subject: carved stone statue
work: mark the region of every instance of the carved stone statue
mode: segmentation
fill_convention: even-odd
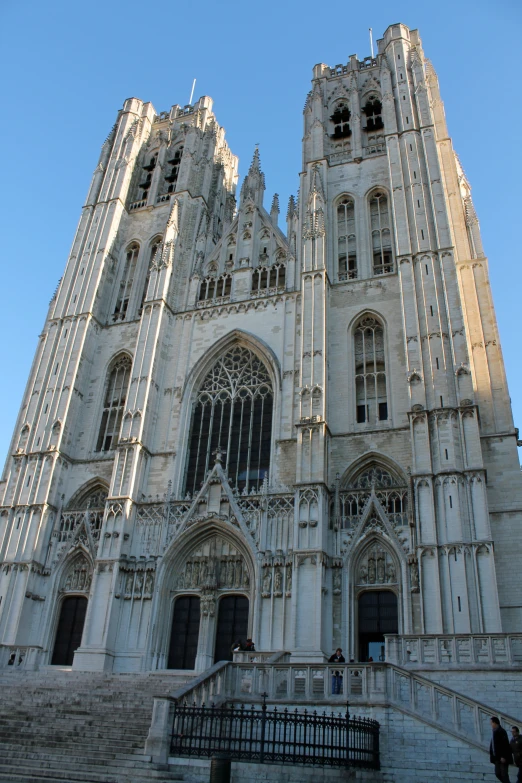
[[[339,595],[342,590],[342,572],[341,568],[335,568],[333,572],[333,595]]]
[[[363,562],[360,566],[359,573],[359,582],[363,584],[367,583],[368,579],[368,569],[366,564]]]
[[[372,584],[376,582],[376,571],[375,556],[372,552],[368,560],[368,582]]]
[[[419,578],[418,565],[417,561],[413,561],[410,566],[410,570],[411,588],[412,592],[419,592]]]
[[[387,566],[386,571],[386,581],[390,583],[394,583],[396,580],[396,570],[394,565],[391,561]]]
[[[377,579],[378,583],[384,583],[385,579],[385,554],[382,550],[377,552]]]
[[[265,574],[263,578],[262,589],[262,593],[263,597],[269,597],[271,593],[271,579],[272,581],[271,571],[270,567],[265,567]]]
[[[131,571],[126,574],[125,583],[125,592],[124,596],[126,599],[130,599],[132,595],[132,592],[134,580],[134,572]]]
[[[196,588],[199,584],[200,566],[200,564],[198,560],[197,560],[193,562],[192,571],[192,575],[191,586]]]
[[[288,563],[286,567],[286,593],[287,597],[290,597],[292,592],[292,564]]]
[[[147,571],[145,580],[144,593],[145,597],[151,597],[152,595],[154,583],[154,576],[152,571]]]
[[[277,568],[274,573],[274,595],[282,595],[282,574],[281,569]]]

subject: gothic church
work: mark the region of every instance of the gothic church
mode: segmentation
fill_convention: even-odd
[[[517,444],[485,258],[469,185],[449,137],[436,74],[424,56],[418,32],[396,23],[386,30],[375,57],[336,66],[316,65],[304,110],[303,159],[298,198],[290,197],[284,222],[276,194],[269,208],[257,149],[236,199],[238,161],[228,146],[209,97],[162,112],[135,97],[126,100],[102,148],[66,267],[45,320],[0,486],[0,668],[21,663],[32,671],[53,665],[94,672],[205,671],[217,661],[230,659],[233,640],[252,637],[261,652],[286,651],[294,663],[320,663],[338,646],[353,661],[383,661],[403,647],[412,661],[441,636],[461,654],[480,637],[495,649],[522,626],[521,534],[522,489]]]

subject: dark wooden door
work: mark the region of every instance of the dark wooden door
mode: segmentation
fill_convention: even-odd
[[[232,653],[231,649],[234,642],[238,639],[245,643],[248,631],[249,600],[243,596],[226,596],[219,601],[218,621],[217,626],[214,661],[232,660]]]
[[[198,646],[200,619],[200,599],[196,596],[182,596],[177,598],[174,607],[169,654],[167,668],[172,669],[194,669]]]
[[[53,665],[57,665],[68,666],[72,665],[75,650],[80,646],[83,632],[87,606],[87,598],[80,596],[71,596],[64,599],[61,609],[51,663]]]
[[[359,660],[365,662],[371,657],[375,661],[384,659],[384,634],[398,634],[398,617],[397,596],[391,591],[385,590],[383,591],[366,591],[361,594],[358,601]]]

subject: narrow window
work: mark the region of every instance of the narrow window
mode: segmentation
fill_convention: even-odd
[[[179,174],[179,170],[183,152],[183,146],[181,146],[176,149],[172,158],[166,162],[172,167],[165,179],[168,186],[167,189],[168,194],[174,192]]]
[[[76,303],[77,299],[77,293],[74,297],[73,303]]]
[[[17,522],[17,529],[19,529],[21,520],[21,517],[18,517]]]
[[[418,206],[419,209],[420,207],[420,202],[421,201],[417,200]]]
[[[48,410],[48,404],[45,405],[44,414],[46,414]]]
[[[445,457],[447,461],[449,459],[448,450],[449,449],[445,449]]]
[[[433,315],[433,306],[430,305],[430,313],[432,317]]]
[[[393,272],[393,260],[391,244],[391,235],[388,199],[384,192],[378,192],[373,194],[370,200],[371,237],[372,241],[373,263],[373,275],[380,275]]]
[[[357,423],[384,421],[388,419],[384,347],[384,336],[382,324],[373,317],[365,316],[358,323],[355,329],[354,336],[356,399],[356,415]]]
[[[458,611],[461,612],[461,600],[460,596],[456,597],[458,598]]]
[[[54,375],[56,375],[58,370],[59,364],[57,364],[55,368]]]
[[[443,408],[444,406],[443,402],[443,398],[444,397],[440,396],[440,407]]]
[[[68,333],[68,329],[66,329],[64,333],[64,339],[66,338]]]
[[[131,362],[130,358],[126,356],[121,356],[114,363],[109,373],[100,428],[97,442],[96,451],[108,451],[116,447],[124,410],[130,378]]]
[[[161,243],[161,238],[156,238],[152,242],[146,274],[139,308],[138,315],[142,314],[143,307],[147,293],[149,281],[150,279],[151,267],[157,252],[160,247]]]
[[[38,447],[40,443],[41,438],[39,437],[38,437],[36,445]]]
[[[134,278],[139,251],[139,245],[133,242],[128,248],[125,254],[123,269],[119,286],[118,295],[112,319],[114,322],[125,320]]]
[[[428,266],[429,265],[425,264],[426,274],[428,275],[429,273]]]
[[[80,274],[83,275],[84,273],[84,267],[82,267],[81,272]]]
[[[423,241],[424,239],[424,233],[422,229],[421,230],[421,237]]]
[[[354,203],[353,199],[348,197],[343,199],[337,208],[338,269],[338,276],[340,282],[357,278],[357,265]]]
[[[439,360],[437,356],[436,359],[436,368],[439,369]]]
[[[139,187],[142,191],[141,196],[142,201],[148,199],[148,193],[151,185],[152,179],[152,173],[156,166],[158,155],[154,154],[146,165],[143,166],[144,173],[143,177],[142,182],[140,182]]]
[[[27,480],[26,487],[29,487],[31,479],[31,475],[29,475]]]

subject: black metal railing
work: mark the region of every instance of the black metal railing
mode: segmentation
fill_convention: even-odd
[[[337,767],[356,767],[380,769],[379,752],[379,723],[371,719],[350,717],[348,706],[345,713],[322,713],[283,709],[268,709],[265,696],[261,708],[240,706],[200,706],[177,703],[175,707],[171,751],[174,756],[209,757],[223,753],[234,759],[255,763],[285,763]]]

